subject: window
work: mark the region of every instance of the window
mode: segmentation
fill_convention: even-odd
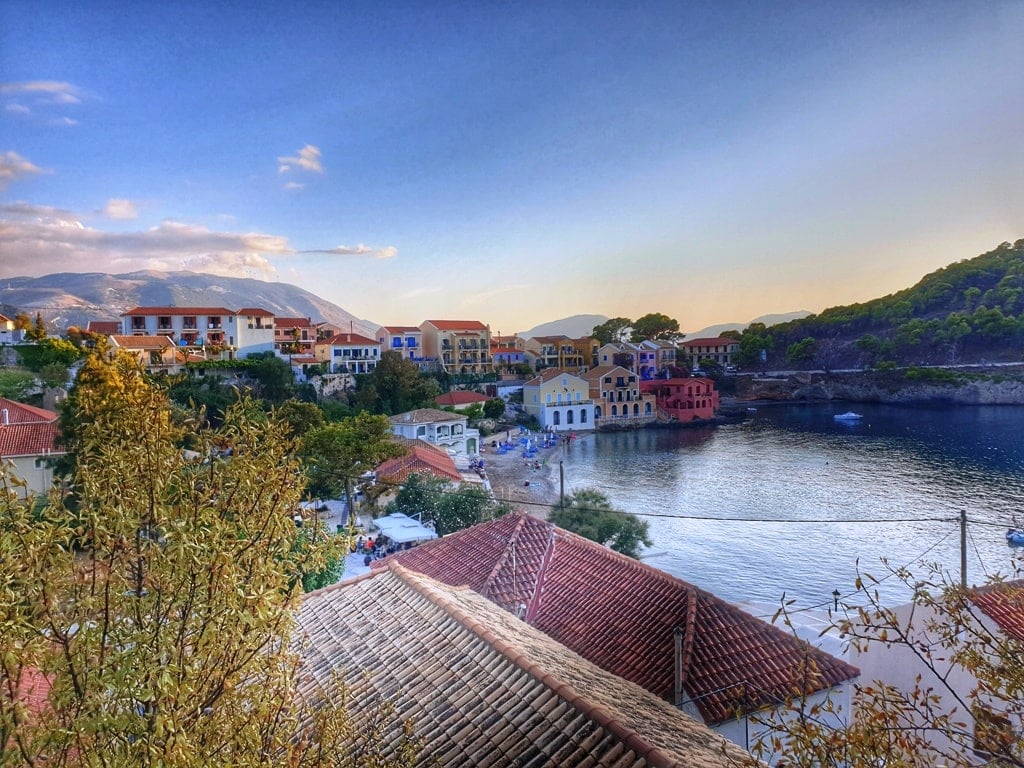
[[[560,425],[560,412],[556,410],[553,413],[553,425],[556,426]]]
[[[569,426],[574,423],[574,414],[571,409],[567,411],[566,417],[566,422]]]
[[[585,409],[580,411],[580,423],[587,423],[587,413]],[[595,415],[599,417],[599,411],[596,411]]]

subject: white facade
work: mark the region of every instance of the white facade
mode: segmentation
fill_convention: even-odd
[[[393,433],[399,436],[414,440],[418,439],[443,448],[456,455],[477,455],[479,451],[479,430],[468,428],[468,417],[459,414],[437,409],[426,408],[407,412],[390,417]]]
[[[179,347],[227,347],[239,358],[274,350],[274,315],[265,309],[251,308],[236,311],[221,307],[137,307],[121,316],[122,335],[167,336]]]

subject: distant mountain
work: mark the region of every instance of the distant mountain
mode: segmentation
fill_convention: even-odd
[[[246,307],[263,307],[278,316],[310,318],[314,321],[327,321],[374,338],[378,324],[356,317],[340,307],[296,286],[285,283],[271,283],[249,278],[236,278],[189,272],[140,271],[126,274],[84,273],[58,273],[35,278],[15,277],[0,280],[0,304],[35,315],[38,311],[49,325],[60,332],[73,325],[83,327],[91,320],[118,320],[120,314],[137,306],[190,306],[223,307],[234,310]]]
[[[686,339],[715,338],[725,331],[730,330],[742,331],[747,327],[755,323],[761,323],[768,326],[804,318],[813,314],[809,311],[802,310],[786,313],[769,314],[760,316],[746,323],[726,323],[709,326],[698,331],[686,333]]]
[[[525,338],[532,338],[540,336],[554,336],[563,335],[573,338],[580,338],[589,335],[594,327],[605,322],[610,318],[603,315],[589,314],[580,314],[541,324],[527,331],[518,332],[518,336]]]

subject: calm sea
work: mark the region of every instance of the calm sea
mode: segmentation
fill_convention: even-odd
[[[709,428],[593,434],[579,437],[563,455],[566,490],[593,486],[608,495],[617,507],[646,518],[654,544],[644,553],[644,561],[733,602],[778,605],[784,593],[798,607],[832,607],[835,589],[849,605],[865,602],[854,586],[858,571],[882,578],[889,572],[883,562],[925,573],[921,562],[934,563],[960,579],[960,513],[968,514],[967,563],[968,583],[979,583],[995,572],[1010,576],[1024,552],[1008,547],[1003,533],[1016,514],[1024,525],[1024,407],[919,407],[855,405],[863,420],[851,425],[834,422],[833,415],[848,410],[845,404],[760,407],[746,422]],[[877,587],[887,602],[903,602],[908,593],[890,576]]]

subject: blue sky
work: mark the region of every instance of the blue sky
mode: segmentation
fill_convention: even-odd
[[[687,330],[774,313],[864,301],[909,286],[927,272],[1024,236],[1024,2],[830,3],[706,2],[467,3],[53,2],[6,0],[0,7],[0,277],[70,271],[190,270],[295,283],[375,323],[412,325],[428,318],[479,319],[506,333],[579,312],[631,317],[663,311]]]

